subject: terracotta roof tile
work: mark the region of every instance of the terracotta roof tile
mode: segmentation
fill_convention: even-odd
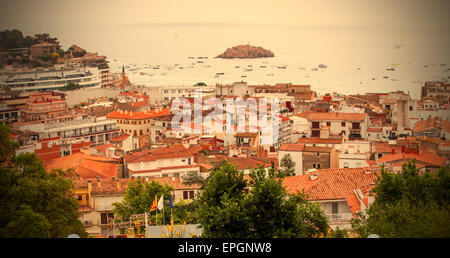
[[[376,180],[376,174],[379,173],[379,168],[341,168],[337,169],[320,169],[315,172],[312,172],[302,175],[287,177],[283,180],[283,185],[289,193],[297,193],[297,191],[304,191],[310,196],[309,200],[325,200],[344,199],[356,189],[373,184]],[[314,174],[318,176],[314,181],[309,176]],[[366,173],[365,171],[370,169],[371,173]]]

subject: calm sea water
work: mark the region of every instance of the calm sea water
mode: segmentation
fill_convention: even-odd
[[[313,89],[320,93],[337,92],[345,94],[372,92],[385,92],[402,90],[417,98],[420,96],[420,87],[424,81],[431,80],[448,79],[450,75],[449,34],[422,29],[396,29],[376,27],[313,27],[201,24],[135,24],[133,25],[106,25],[99,27],[73,29],[70,34],[66,32],[55,33],[65,49],[74,43],[92,52],[107,56],[113,72],[120,72],[122,65],[127,65],[126,72],[133,83],[151,86],[170,85],[192,85],[198,82],[204,82],[211,86],[217,83],[231,83],[237,81],[246,81],[250,84],[272,84],[282,82],[291,82],[297,84],[311,84]],[[275,58],[225,60],[213,58],[228,48],[239,44],[249,44],[269,49],[275,53]],[[318,64],[325,64],[328,68],[318,68]],[[201,56],[209,59],[189,59]],[[225,74],[215,78],[216,73]],[[387,68],[396,68],[389,72]],[[152,69],[159,65],[160,69]],[[280,70],[279,66],[287,66]]]

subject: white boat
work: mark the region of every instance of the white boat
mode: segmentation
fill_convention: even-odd
[[[323,64],[319,64],[318,67],[321,68],[327,68],[327,65]]]

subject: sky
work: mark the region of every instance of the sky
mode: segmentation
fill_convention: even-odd
[[[62,0],[0,0],[0,27],[4,29],[18,28],[26,32],[42,31],[49,28],[80,26],[92,26],[96,24],[125,25],[172,24],[199,25],[234,25],[251,24],[301,26],[329,27],[380,26],[389,25],[395,27],[421,27],[449,32],[448,11],[450,7],[450,1],[446,0],[340,0],[325,0],[315,1],[293,0],[229,0],[225,1],[207,0],[81,0],[74,1]]]

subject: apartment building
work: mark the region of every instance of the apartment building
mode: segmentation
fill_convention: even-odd
[[[5,87],[12,90],[31,91],[46,91],[57,90],[63,87],[69,83],[77,84],[82,87],[101,87],[102,80],[99,77],[99,72],[97,67],[63,67],[59,68],[37,68],[31,71],[17,71],[7,72],[1,75],[0,80],[0,87]]]
[[[344,137],[344,139],[354,138],[367,138],[367,127],[368,121],[367,114],[363,113],[344,113],[312,112],[304,112],[297,115],[308,119],[309,133],[310,137],[331,138],[339,138]]]

